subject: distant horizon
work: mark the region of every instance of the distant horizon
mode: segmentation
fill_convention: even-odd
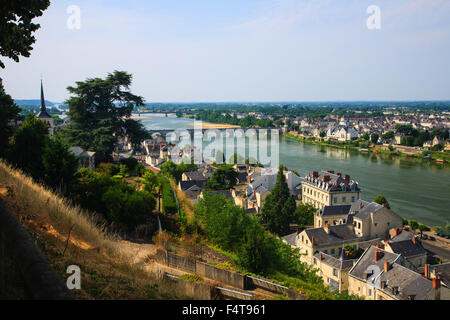
[[[447,55],[450,49],[450,1],[408,0],[389,1],[355,0],[338,1],[322,0],[215,0],[166,1],[160,0],[106,1],[102,0],[81,0],[77,1],[62,0],[51,2],[50,6],[36,22],[42,26],[35,34],[36,39],[30,58],[21,58],[19,64],[5,58],[6,69],[0,70],[6,92],[14,97],[33,97],[39,95],[39,81],[43,76],[45,96],[63,102],[69,95],[66,88],[89,78],[104,78],[115,70],[126,71],[134,76],[130,91],[146,100],[162,103],[218,103],[234,101],[238,103],[263,102],[267,103],[292,102],[359,102],[450,101],[450,60]],[[379,28],[370,27],[371,16],[370,9],[374,4],[379,10]],[[73,17],[68,12],[71,7],[79,9],[79,29],[69,25]]]
[[[190,101],[186,102],[176,101],[172,101],[164,102],[160,101],[148,102],[144,102],[145,105],[156,104],[304,104],[311,103],[318,104],[325,103],[323,104],[338,103],[415,103],[413,102],[425,103],[429,102],[434,103],[450,103],[450,99],[448,100],[349,100],[319,101],[321,100],[313,101]],[[19,102],[28,101],[39,102],[40,104],[40,99],[14,99],[15,103]],[[45,101],[54,104],[65,104],[65,102],[59,102],[51,100],[46,99]]]

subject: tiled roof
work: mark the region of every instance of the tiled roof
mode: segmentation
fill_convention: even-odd
[[[368,270],[378,267],[380,271],[384,269],[384,262],[387,261],[392,264],[393,262],[398,260],[401,256],[398,254],[391,253],[381,249],[372,246],[366,250],[352,269],[350,270],[349,275],[365,281],[367,280]],[[381,253],[377,261],[375,261],[375,251],[379,249]]]
[[[329,216],[346,215],[349,213],[351,206],[352,205],[339,205],[337,206],[326,206],[320,210],[318,211],[318,215],[321,216]]]
[[[427,253],[426,251],[418,240],[417,240],[415,244],[414,244],[412,240],[406,240],[402,241],[398,241],[392,242],[387,243],[394,253],[400,254],[407,258],[419,255],[423,255]]]
[[[356,239],[358,238],[353,229],[352,225],[345,224],[341,225],[329,226],[329,234],[322,228],[316,228],[306,229],[305,232],[311,240],[314,236],[314,242],[316,246],[324,245],[328,244],[337,243],[348,240]]]
[[[362,220],[365,219],[366,216],[376,212],[377,211],[383,208],[383,206],[377,203],[373,202],[366,205],[360,210],[355,214],[354,218],[357,218]]]

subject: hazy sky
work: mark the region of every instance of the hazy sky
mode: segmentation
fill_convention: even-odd
[[[22,58],[19,64],[8,60],[6,69],[0,70],[7,92],[17,99],[39,99],[39,81],[42,73],[47,100],[61,102],[68,98],[66,87],[90,77],[102,77],[115,70],[123,70],[134,74],[133,92],[143,96],[147,102],[238,101],[313,101],[356,100],[417,100],[450,99],[450,0],[194,0],[55,0],[39,20],[41,28],[36,34],[37,41],[30,58]],[[365,23],[370,15],[366,12],[369,5],[378,5],[381,10],[381,30],[369,30]],[[66,8],[75,4],[81,8],[81,30],[69,30],[66,25],[69,15]]]

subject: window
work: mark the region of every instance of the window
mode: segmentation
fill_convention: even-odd
[[[327,254],[329,252],[326,250],[324,250],[324,253]]]
[[[314,259],[314,265],[318,264],[317,263],[317,259],[315,257]]]
[[[352,202],[355,202],[355,198],[356,197],[352,196]]]
[[[331,249],[331,254],[335,254],[335,249],[333,249],[335,248]]]
[[[333,268],[333,276],[337,277],[338,275],[337,269],[335,268]]]
[[[334,198],[334,203],[337,203],[337,197]]]
[[[343,197],[342,200],[344,204],[346,201],[346,197]]]
[[[369,289],[369,296],[372,296],[372,289]]]

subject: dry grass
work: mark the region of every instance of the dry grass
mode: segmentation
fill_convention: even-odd
[[[35,183],[31,178],[0,160],[0,195],[6,202],[8,206],[18,217],[51,265],[60,276],[64,282],[67,277],[66,270],[69,265],[79,265],[82,272],[82,289],[74,292],[78,299],[176,299],[178,295],[169,288],[162,286],[155,274],[149,274],[146,267],[146,259],[136,259],[137,255],[145,257],[154,249],[122,241],[117,236],[107,233],[93,213],[83,210],[39,184]]]

